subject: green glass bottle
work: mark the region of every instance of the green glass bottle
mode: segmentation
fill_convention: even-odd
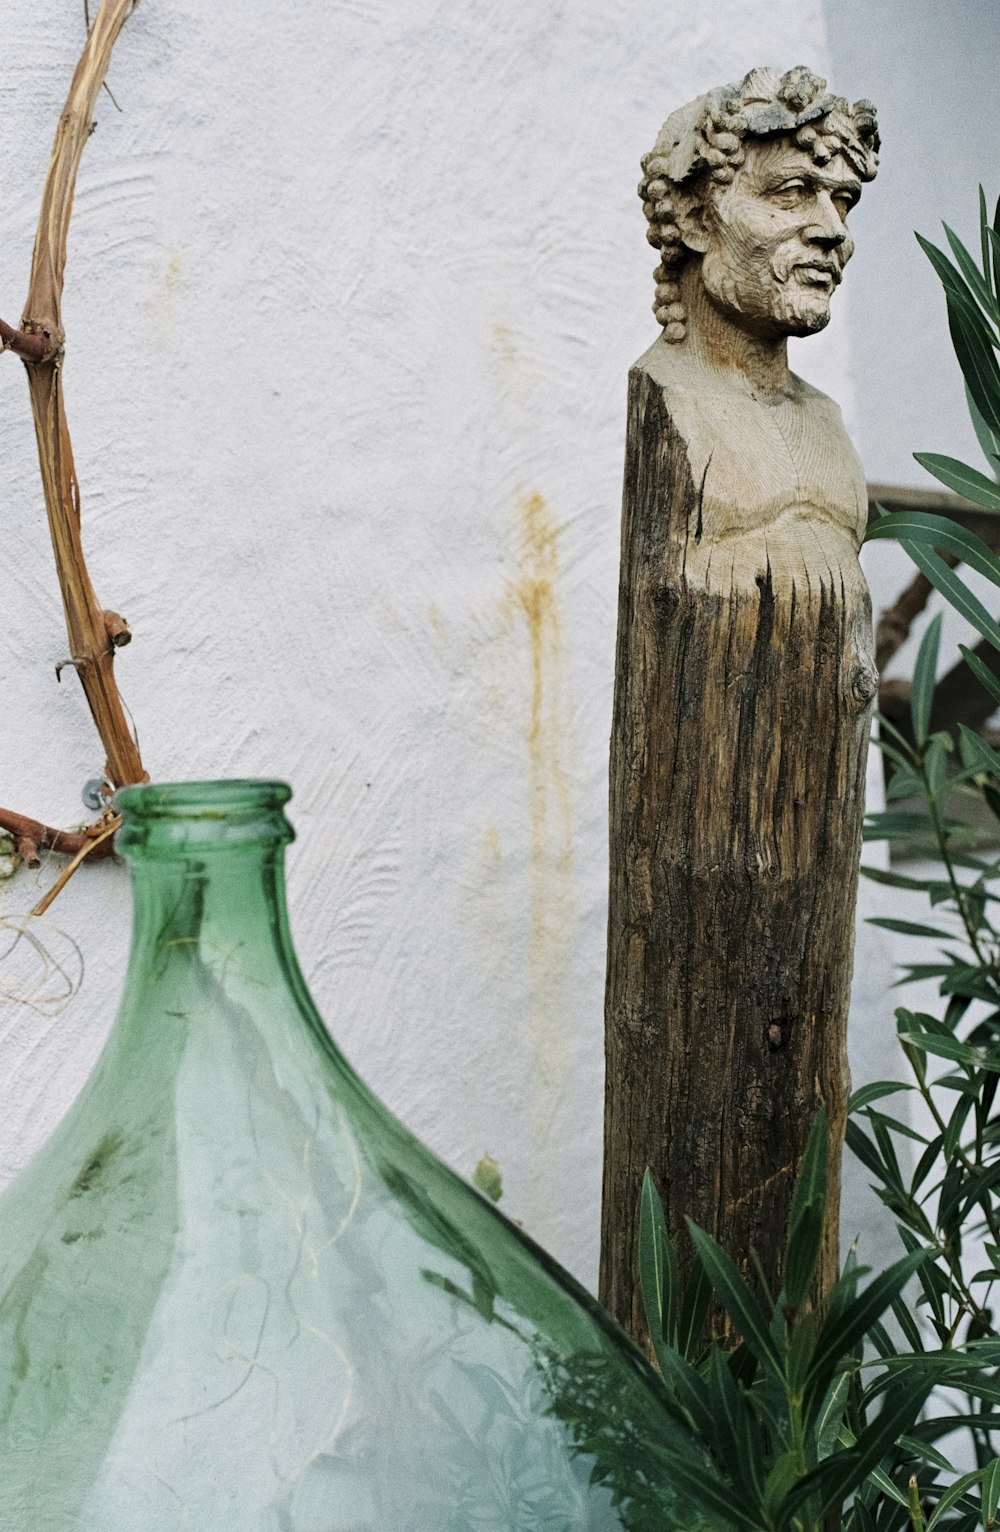
[[[657,1379],[605,1313],[537,1248],[423,1148],[372,1096],[341,1057],[311,1003],[290,942],[282,887],[288,789],[279,783],[239,782],[132,787],[117,796],[125,820],[118,839],[134,876],[135,927],[126,987],[116,1023],[90,1081],[50,1141],[0,1200],[0,1527],[5,1532],[537,1532],[688,1532],[701,1524],[661,1470],[660,1444],[677,1432]]]

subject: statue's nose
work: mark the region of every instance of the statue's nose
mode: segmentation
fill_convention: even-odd
[[[803,231],[805,238],[825,249],[834,249],[844,244],[848,237],[848,231],[838,208],[827,193],[821,192],[817,200],[816,216]]]

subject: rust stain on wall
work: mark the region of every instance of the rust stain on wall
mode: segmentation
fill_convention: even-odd
[[[524,622],[528,644],[529,696],[525,727],[530,845],[530,907],[529,958],[532,1032],[540,1089],[533,1101],[539,1115],[538,1136],[542,1141],[551,1118],[551,1095],[566,1077],[569,1017],[566,998],[570,967],[575,906],[572,881],[573,831],[571,779],[564,765],[569,741],[566,723],[563,634],[558,585],[560,528],[543,496],[535,491],[518,501],[518,577],[508,585],[505,606]]]

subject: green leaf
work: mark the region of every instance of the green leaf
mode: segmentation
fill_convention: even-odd
[[[780,1508],[801,1477],[798,1454],[789,1450],[777,1456],[768,1474],[764,1494],[762,1509],[770,1525],[776,1519],[780,1520]]]
[[[940,612],[929,624],[921,641],[914,667],[911,697],[911,718],[914,735],[918,747],[926,743],[934,695],[942,620]]]
[[[902,1297],[898,1296],[892,1300],[890,1307],[891,1311],[913,1352],[917,1354],[924,1352],[926,1348],[919,1327],[915,1321],[910,1307]]]
[[[822,1241],[827,1184],[828,1150],[828,1127],[825,1113],[821,1107],[815,1115],[796,1180],[788,1218],[788,1234],[784,1278],[784,1292],[786,1303],[797,1310],[809,1294]]]
[[[984,1467],[981,1496],[982,1502],[982,1523],[984,1532],[988,1532],[995,1520],[1000,1496],[1000,1458],[995,1458]]]
[[[709,1443],[713,1440],[715,1428],[714,1419],[708,1387],[705,1381],[691,1364],[680,1357],[674,1348],[664,1344],[656,1353],[667,1389],[687,1416],[693,1428]]]
[[[929,1035],[921,1032],[899,1033],[901,1040],[909,1042],[922,1051],[961,1064],[966,1068],[985,1070],[992,1073],[1000,1073],[1000,1056],[992,1058],[971,1048],[954,1038]]]
[[[875,1469],[903,1431],[911,1425],[918,1415],[932,1384],[929,1376],[923,1389],[911,1384],[888,1393],[877,1417],[858,1437],[856,1445],[845,1451],[836,1453],[805,1476],[785,1502],[792,1509],[817,1488],[820,1494],[819,1520],[838,1508],[849,1495],[859,1489],[871,1471]]]
[[[915,460],[928,470],[935,478],[957,493],[993,511],[1000,511],[1000,487],[995,479],[988,478],[978,470],[949,456],[925,453],[913,453]]]
[[[901,934],[920,937],[953,941],[961,939],[960,934],[955,932],[949,932],[943,929],[908,921],[898,920],[886,917],[868,917],[866,923]]]
[[[881,868],[861,865],[860,873],[871,881],[887,886],[931,894],[938,890],[945,890],[948,895],[951,891],[950,884],[942,880],[916,878],[912,876]]]
[[[926,1136],[907,1124],[889,1115],[877,1111],[872,1107],[866,1109],[869,1119],[873,1124],[877,1123],[888,1128],[892,1132],[925,1146],[928,1142]]]
[[[782,1376],[781,1361],[762,1309],[756,1297],[742,1279],[730,1258],[712,1238],[689,1218],[686,1222],[700,1261],[716,1293],[743,1339],[762,1363],[778,1377]]]
[[[992,348],[992,338],[977,321],[964,303],[949,292],[947,302],[949,327],[955,352],[965,380],[980,411],[991,429],[1000,431],[1000,374]]]
[[[1000,705],[1000,681],[979,656],[965,645],[960,644],[959,649],[966,663],[975,677],[993,699]]]
[[[972,257],[962,242],[946,222],[943,226],[957,265],[968,286],[981,306],[992,320],[1000,319],[991,288]]]
[[[979,735],[964,724],[960,724],[960,750],[963,763],[1000,781],[1000,755]]]
[[[985,230],[992,247],[992,257],[994,280],[995,285],[1000,289],[1000,199],[998,199],[997,212],[995,213],[993,227]]]
[[[941,1497],[927,1523],[927,1532],[931,1532],[945,1513],[963,1497],[967,1491],[980,1481],[985,1470],[977,1469],[961,1476]]]
[[[671,1345],[675,1342],[677,1309],[677,1261],[676,1250],[667,1233],[661,1201],[648,1167],[644,1175],[640,1201],[639,1266],[640,1284],[648,1327],[655,1346],[659,1340]]]
[[[928,1252],[921,1248],[902,1258],[877,1276],[840,1315],[830,1315],[820,1331],[810,1371],[810,1382],[825,1391],[835,1366],[867,1332],[871,1325],[902,1291],[907,1281],[926,1261]]]
[[[1000,650],[1000,627],[984,606],[944,562],[933,551],[906,538],[900,543],[911,559],[949,603],[994,647]]]
[[[719,1478],[702,1459],[679,1452],[668,1451],[661,1454],[667,1462],[670,1481],[687,1492],[708,1515],[710,1525],[714,1528],[718,1518],[723,1526],[735,1526],[749,1532],[763,1532],[761,1525],[739,1502],[731,1487]]]
[[[884,1080],[870,1082],[859,1088],[851,1096],[847,1111],[852,1114],[859,1112],[865,1107],[889,1095],[903,1091],[911,1091],[913,1087],[905,1082]]]
[[[765,1456],[757,1423],[745,1399],[734,1383],[725,1354],[719,1347],[714,1347],[709,1356],[708,1380],[709,1394],[715,1428],[711,1441],[713,1449],[740,1490],[745,1501],[759,1505],[766,1490],[759,1468]]]
[[[866,536],[866,541],[889,538],[904,542],[917,542],[930,548],[954,554],[970,568],[975,570],[996,585],[1000,587],[1000,559],[979,536],[947,517],[934,514],[914,511],[888,513],[872,525]],[[994,487],[1000,505],[1000,488]]]
[[[916,238],[933,266],[945,290],[946,302],[950,318],[953,309],[960,314],[969,328],[980,336],[987,348],[992,342],[991,329],[977,302],[976,298],[961,274],[943,252],[918,233]]]
[[[851,1386],[852,1378],[850,1373],[844,1372],[835,1377],[819,1407],[814,1426],[817,1456],[821,1460],[830,1456],[837,1442]]]
[[[994,433],[987,424],[966,385],[965,390],[967,406],[976,435],[990,469],[995,472],[1000,463],[1000,434]]]
[[[705,1320],[712,1295],[712,1285],[697,1254],[681,1300],[677,1329],[677,1349],[681,1357],[689,1359],[695,1355],[699,1347]]]
[[[982,269],[988,286],[995,297],[995,287],[990,259],[989,222],[985,190],[980,182],[978,189],[980,228],[980,241]]]

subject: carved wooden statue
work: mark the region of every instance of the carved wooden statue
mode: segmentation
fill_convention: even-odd
[[[846,1024],[870,705],[876,689],[869,596],[857,559],[868,511],[864,477],[835,403],[788,371],[787,337],[820,331],[852,248],[847,215],[878,166],[875,109],[828,94],[824,80],[799,67],[781,76],[762,68],[675,111],[642,166],[649,241],[661,250],[654,311],[664,331],[630,373],[615,704],[611,757],[611,866],[607,1000],[606,1137],[601,1292],[620,1322],[644,1334],[636,1271],[637,1208],[644,1168],[652,1167],[674,1233],[688,1214],[718,1237],[746,1271],[751,1247],[777,1282],[793,1178],[815,1110],[822,1100],[831,1121],[831,1196],[820,1287],[836,1274],[839,1155],[847,1101]]]

